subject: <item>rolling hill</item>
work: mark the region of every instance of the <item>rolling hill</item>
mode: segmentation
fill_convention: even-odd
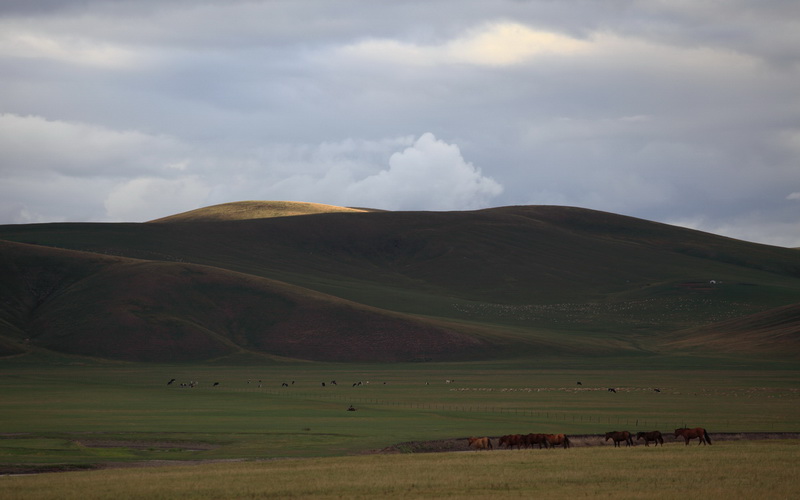
[[[245,355],[335,361],[413,361],[483,359],[510,357],[649,355],[705,350],[765,357],[790,357],[800,355],[800,319],[795,312],[800,300],[800,251],[756,244],[625,216],[571,207],[525,206],[456,212],[386,212],[286,202],[243,202],[210,207],[139,224],[66,223],[0,226],[0,353],[8,355],[44,350],[104,358],[147,361],[201,360]]]

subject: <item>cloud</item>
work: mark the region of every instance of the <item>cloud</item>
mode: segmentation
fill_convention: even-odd
[[[387,64],[419,65],[428,66],[439,64],[468,64],[492,66],[505,66],[519,64],[538,55],[565,55],[577,53],[586,49],[588,43],[557,33],[534,30],[519,23],[507,22],[498,22],[472,29],[463,35],[443,43],[424,45],[388,39],[372,39],[361,41],[343,48],[342,52],[345,56],[381,62]]]
[[[187,176],[176,179],[150,178],[138,178],[127,181],[114,187],[108,195],[104,203],[106,214],[111,220],[130,221],[146,221],[181,212],[186,211],[188,207],[198,207],[203,205],[211,189],[207,184],[195,176]]]
[[[411,146],[391,156],[388,169],[359,181],[347,187],[346,194],[348,199],[359,200],[367,206],[396,210],[426,209],[431,210],[450,210],[484,208],[488,206],[493,198],[503,192],[502,186],[491,178],[484,176],[478,168],[464,160],[458,147],[436,139],[432,133],[425,133]]]
[[[786,197],[787,200],[800,200],[800,192],[793,192]]]
[[[328,144],[316,149],[313,155],[316,167],[287,177],[273,184],[264,185],[259,191],[262,198],[271,199],[310,200],[342,206],[360,206],[392,210],[449,210],[486,208],[504,190],[499,183],[481,173],[480,169],[465,160],[457,146],[437,139],[432,133],[425,133],[401,151],[395,152],[388,157],[388,165],[381,166],[369,165],[365,161],[364,151],[381,151],[380,158],[386,154],[386,147],[395,146],[402,141],[383,141],[379,143],[360,142],[355,150],[353,141],[345,141],[345,146]],[[302,169],[302,162],[296,162],[296,166]],[[326,167],[318,171],[320,163]]]
[[[209,204],[246,199],[286,199],[383,208],[459,210],[485,206],[554,203],[607,210],[659,221],[695,221],[700,229],[770,242],[791,240],[800,183],[800,110],[796,99],[800,70],[800,3],[793,1],[682,2],[637,0],[623,2],[459,1],[416,2],[412,10],[403,2],[303,0],[196,2],[181,0],[46,0],[39,2],[13,1],[0,4],[0,72],[3,76],[0,123],[0,223],[57,220],[143,220]]]
[[[3,153],[3,158],[0,162],[0,175],[31,175],[32,171],[57,173],[66,176],[129,176],[137,172],[154,172],[163,168],[162,159],[184,153],[184,147],[177,141],[169,137],[151,135],[134,130],[116,130],[96,125],[58,120],[49,120],[39,116],[22,116],[6,113],[0,115],[0,149]]]
[[[140,59],[134,51],[114,44],[85,39],[78,36],[62,37],[23,31],[6,31],[0,37],[0,57],[10,57],[26,59],[47,59],[65,63],[119,69],[134,67]]]

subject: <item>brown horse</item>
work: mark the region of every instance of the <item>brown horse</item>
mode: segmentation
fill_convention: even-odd
[[[525,436],[525,443],[526,447],[532,447],[536,444],[538,444],[540,450],[544,445],[544,448],[547,448],[547,439],[545,434],[534,434],[532,433]]]
[[[546,439],[547,443],[551,449],[557,446],[561,446],[566,449],[570,447],[571,445],[569,438],[564,434],[546,434]]]
[[[657,447],[660,442],[663,448],[664,441],[661,433],[657,430],[649,432],[637,432],[637,440],[645,439],[645,446],[649,446],[649,442],[653,441]]]
[[[525,445],[525,440],[523,436],[519,434],[515,434],[513,435],[506,435],[500,437],[498,443],[498,447],[505,445],[507,449],[512,449],[515,445],[519,450],[524,443]]]
[[[473,448],[477,451],[486,449],[491,450],[493,449],[492,443],[490,438],[486,437],[479,437],[481,438],[473,437],[468,437],[468,447]]]
[[[628,446],[633,446],[633,442],[630,431],[612,431],[605,434],[605,439],[606,443],[609,439],[613,440],[614,447],[620,447],[620,444],[623,440],[626,444],[626,448]]]
[[[699,444],[706,444],[710,445],[712,444],[709,436],[705,429],[700,427],[695,428],[683,428],[675,429],[674,433],[675,437],[681,436],[685,439],[685,443],[688,447],[690,440],[695,438],[699,439]]]

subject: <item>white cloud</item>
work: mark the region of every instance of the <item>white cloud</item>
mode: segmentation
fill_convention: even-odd
[[[786,197],[787,200],[800,200],[800,192],[793,192]]]
[[[458,146],[438,140],[430,133],[425,133],[411,146],[391,156],[388,169],[357,182],[347,188],[347,199],[359,200],[367,206],[398,210],[426,209],[433,210],[450,210],[484,208],[488,206],[493,198],[503,192],[502,186],[492,179],[483,175],[480,170],[463,158]]]
[[[402,151],[393,153],[388,159],[388,167],[375,172],[375,165],[371,166],[372,173],[365,174],[364,153],[359,149],[349,150],[347,155],[331,158],[328,154],[332,151],[342,152],[346,147],[326,144],[313,155],[319,162],[323,156],[326,167],[323,171],[307,170],[256,189],[264,199],[310,200],[337,205],[360,206],[392,210],[451,210],[485,208],[503,191],[502,186],[494,180],[483,175],[480,169],[465,160],[457,146],[437,139],[432,133],[425,133]],[[398,144],[399,141],[381,141],[384,147]],[[376,147],[376,143],[362,143],[364,148]],[[352,141],[344,141],[352,147]]]
[[[189,176],[176,179],[150,178],[138,178],[127,181],[113,188],[107,197],[104,203],[107,215],[111,220],[139,222],[158,218],[185,211],[190,207],[197,207],[202,206],[210,191],[210,187],[197,177]]]
[[[67,176],[127,176],[137,172],[154,172],[165,166],[162,162],[171,156],[181,154],[184,148],[177,140],[164,136],[155,136],[132,130],[119,131],[96,125],[47,119],[39,116],[22,116],[11,114],[0,114],[0,150],[3,156],[0,160],[0,175],[12,175],[22,172],[29,176],[32,171],[45,172],[55,172]],[[167,160],[171,165],[176,160]]]
[[[57,61],[65,63],[119,69],[132,68],[140,63],[140,58],[135,51],[115,44],[83,38],[78,33],[70,36],[55,36],[44,33],[14,29],[6,28],[0,37],[0,57],[31,59],[43,59]]]
[[[346,56],[360,59],[371,60],[392,64],[431,66],[441,64],[469,64],[491,66],[508,66],[522,63],[531,58],[540,55],[567,55],[581,52],[588,46],[586,42],[557,33],[535,30],[518,23],[506,22],[497,22],[482,26],[444,43],[426,45],[389,39],[370,39],[357,42],[343,48],[341,53]]]

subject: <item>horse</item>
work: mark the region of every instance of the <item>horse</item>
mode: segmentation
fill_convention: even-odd
[[[492,450],[493,448],[490,438],[486,437],[479,437],[481,438],[473,437],[468,437],[468,447],[473,448],[477,451],[484,449]]]
[[[547,439],[545,434],[536,434],[530,433],[532,434],[527,434],[524,438],[526,447],[533,447],[533,445],[538,444],[540,450],[544,445],[544,449],[548,447]]]
[[[627,446],[633,446],[633,442],[630,431],[612,431],[605,434],[605,439],[606,443],[609,439],[613,440],[614,447],[621,447],[620,442],[625,441]]]
[[[498,442],[498,447],[506,445],[507,449],[513,449],[514,445],[521,449],[521,445],[525,444],[525,441],[522,435],[518,434],[508,435],[501,436]]]
[[[545,436],[547,443],[551,449],[555,448],[557,446],[561,446],[566,449],[570,447],[571,443],[568,437],[564,434],[547,434]]]
[[[710,445],[712,444],[709,436],[705,429],[701,427],[696,428],[681,428],[675,429],[674,433],[675,437],[682,436],[685,440],[685,444],[688,446],[691,439],[699,438],[699,444],[706,444]]]
[[[645,446],[649,446],[649,442],[651,441],[655,442],[655,446],[658,446],[659,442],[663,448],[664,441],[662,435],[659,430],[648,432],[637,432],[637,440],[645,439]]]

